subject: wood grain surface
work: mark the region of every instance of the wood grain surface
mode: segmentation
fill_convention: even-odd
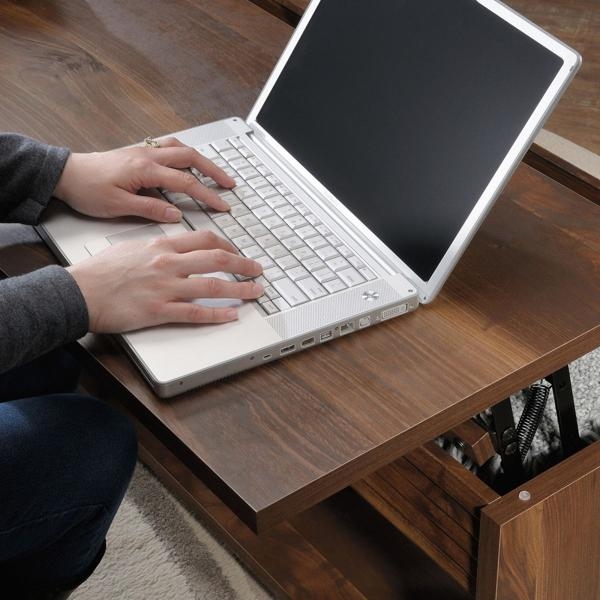
[[[600,155],[600,5],[597,0],[505,0],[505,3],[562,41],[576,49],[583,57],[583,67],[547,123],[546,128]],[[282,6],[287,12],[285,18],[288,23],[295,24],[308,5],[310,0],[254,0],[280,17]],[[296,15],[295,20],[288,15],[290,11]],[[278,7],[274,10],[269,8],[269,4]]]
[[[600,345],[599,208],[528,167],[521,166],[436,302],[407,316],[167,401],[157,399],[116,344],[107,338],[90,338],[85,345],[113,378],[127,388],[138,413],[255,531],[267,528],[311,506],[527,384]],[[249,2],[226,0],[222,2],[174,0],[166,11],[158,0],[105,0],[89,4],[79,0],[48,2],[29,1],[0,3],[0,87],[7,92],[0,106],[0,129],[20,130],[48,141],[86,150],[113,147],[190,125],[248,111],[291,31],[287,25]],[[4,269],[14,273],[23,269],[21,248],[7,248],[0,256]]]
[[[552,469],[508,494],[482,511],[480,547],[479,551],[481,572],[477,588],[477,600],[594,600],[600,597],[600,519],[600,442],[596,442]],[[530,500],[520,500],[519,493],[527,490]]]

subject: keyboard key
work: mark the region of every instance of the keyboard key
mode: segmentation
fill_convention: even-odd
[[[271,301],[267,301],[263,303],[262,302],[261,306],[266,313],[270,315],[279,312],[279,310]]]
[[[321,236],[315,236],[306,240],[306,243],[311,249],[316,250],[321,247],[328,246],[328,245],[325,239]]]
[[[303,261],[304,266],[312,272],[325,267],[325,264],[319,257],[315,256],[310,257]]]
[[[258,207],[264,205],[264,201],[260,198],[257,196],[251,196],[244,198],[243,202],[249,209],[253,210]]]
[[[342,280],[346,285],[350,287],[365,282],[364,278],[353,268],[349,268],[344,270],[339,271],[337,274]]]
[[[215,150],[220,153],[229,150],[233,148],[232,144],[227,140],[220,140],[216,142],[213,142],[211,145],[214,149]]]
[[[317,231],[312,226],[308,225],[305,226],[297,229],[296,230],[295,234],[296,233],[300,238],[304,240],[310,237],[317,235]]]
[[[254,245],[245,248],[242,252],[247,258],[255,259],[263,255],[264,253],[263,249],[259,245],[254,244]]]
[[[339,255],[338,255],[326,261],[328,267],[334,271],[338,271],[347,268],[351,266],[347,260]]]
[[[281,240],[282,240],[289,237],[294,235],[294,231],[289,227],[285,225],[272,229],[272,233]]]
[[[271,286],[267,286],[264,291],[265,295],[270,299],[272,299],[278,297],[279,295],[276,290],[272,287]]]
[[[317,216],[312,213],[306,215],[306,219],[311,225],[316,226],[321,224],[321,222],[318,218]]]
[[[274,236],[271,234],[267,234],[256,239],[257,243],[262,247],[266,249],[267,248],[274,245],[279,244],[279,240]]]
[[[269,231],[263,224],[259,223],[258,224],[247,227],[247,231],[251,236],[255,238],[263,236],[268,234]]]
[[[243,201],[245,198],[256,195],[254,191],[250,186],[246,185],[242,185],[234,188],[233,191],[237,197]]]
[[[311,214],[309,209],[303,204],[299,204],[295,206],[296,210],[302,215],[307,217],[310,213]]]
[[[325,235],[326,240],[333,246],[336,247],[342,245],[342,244],[341,240],[334,235],[330,233],[331,234]]]
[[[370,269],[365,267],[359,270],[360,274],[366,279],[364,280],[370,281],[376,278],[376,276]]]
[[[293,307],[303,303],[309,299],[307,297],[290,279],[284,278],[273,282],[273,286],[277,291],[281,297],[285,299],[288,304]]]
[[[255,189],[269,185],[267,180],[263,177],[261,176],[257,176],[259,177],[255,177],[248,180],[247,183],[249,185],[254,189]]]
[[[289,254],[289,251],[285,247],[280,244],[277,244],[266,249],[267,254],[273,259],[275,260]]]
[[[348,258],[353,255],[353,252],[346,246],[342,245],[342,246],[337,247],[337,251],[343,256],[347,258]]]
[[[164,189],[162,191],[162,195],[173,204],[176,205],[182,202],[192,200],[188,194],[181,192],[174,192]]]
[[[254,225],[260,224],[260,223],[257,217],[250,213],[249,214],[243,215],[237,220],[240,225],[246,228],[247,228]]]
[[[283,195],[287,194],[288,192],[287,188],[282,184],[279,184],[275,186],[275,187],[278,193],[279,193]]]
[[[297,213],[291,216],[284,219],[287,224],[293,229],[295,229],[307,225],[306,219],[299,214]]]
[[[348,257],[348,259],[352,266],[357,269],[361,269],[366,267],[366,266],[358,257],[353,255],[353,256]]]
[[[251,167],[250,163],[244,158],[243,157],[241,158],[235,159],[231,161],[229,163],[231,167],[239,172],[239,169],[247,167]]]
[[[286,310],[290,308],[290,306],[283,298],[279,297],[272,299],[273,302],[277,307],[280,311]]]
[[[222,158],[228,162],[230,162],[235,159],[238,158],[242,158],[241,154],[236,150],[236,149],[232,148],[220,152]]]
[[[301,202],[299,198],[298,198],[290,192],[285,196],[289,203],[295,206],[301,204]]]
[[[337,278],[326,282],[322,285],[327,289],[329,293],[335,293],[342,290],[346,289],[348,287],[341,280]]]
[[[219,156],[215,154],[215,158],[211,159],[214,164],[221,168],[225,168],[228,164],[226,161]]]
[[[303,246],[299,248],[292,251],[292,253],[298,260],[302,262],[308,258],[315,256],[314,252],[306,246]]]
[[[336,277],[335,273],[326,267],[321,269],[313,271],[313,276],[321,283],[332,280]]]
[[[284,272],[280,268],[276,267],[271,267],[263,271],[263,277],[269,282],[274,282],[281,279],[285,277]]]
[[[235,219],[228,213],[222,213],[214,217],[214,222],[222,229],[227,227],[232,226],[237,224]]]
[[[281,183],[279,179],[275,176],[273,175],[269,175],[266,177],[270,184],[274,185],[275,186],[280,184]]]
[[[298,213],[294,207],[289,204],[287,204],[282,206],[275,209],[275,212],[282,218],[290,217],[298,214]]]
[[[301,279],[310,275],[308,271],[304,267],[300,265],[301,266],[294,267],[290,269],[286,270],[286,275],[294,281]]]
[[[258,195],[262,198],[264,199],[277,195],[277,191],[271,186],[265,186],[258,188],[255,190]]]
[[[254,166],[258,166],[262,164],[259,158],[255,156],[251,156],[253,157],[248,157],[248,161]]]
[[[272,214],[274,214],[272,210],[269,206],[265,205],[263,205],[253,210],[254,215],[259,219],[263,219],[268,216]]]
[[[298,287],[307,295],[310,300],[313,300],[327,295],[327,291],[312,277],[308,277],[297,281]]]
[[[325,236],[330,234],[331,233],[328,227],[325,225],[321,223],[322,224],[316,225],[316,229],[321,235]]]
[[[315,251],[318,257],[324,259],[322,260],[327,261],[331,258],[334,258],[335,256],[339,256],[336,249],[332,246],[324,246],[321,248],[317,248]],[[311,237],[308,241],[310,241]]]
[[[263,224],[268,228],[272,230],[281,226],[284,225],[284,221],[279,217],[273,213],[263,219]]]
[[[297,236],[294,236],[283,239],[282,242],[285,246],[287,248],[291,251],[301,247],[305,245],[303,241]]]
[[[268,168],[265,165],[259,164],[255,166],[257,170],[262,176],[267,176],[270,172]]]
[[[277,194],[277,195],[272,196],[265,198],[265,202],[273,209],[276,209],[280,207],[288,204],[283,196]]]
[[[268,269],[275,266],[275,264],[273,260],[269,256],[265,255],[254,258],[258,263],[262,265],[263,270]]]
[[[235,205],[231,206],[230,213],[233,217],[237,218],[242,215],[249,214],[249,209],[243,204],[242,203]]]
[[[219,196],[225,201],[229,204],[232,205],[240,202],[240,199],[233,193],[229,191],[225,191],[227,192],[220,193]]]
[[[237,149],[241,148],[242,147],[242,143],[240,139],[236,137],[232,137],[227,140],[231,145]]]
[[[259,173],[254,167],[250,166],[239,169],[238,168],[238,173],[243,179],[247,180],[254,177],[259,175]]]
[[[299,266],[300,264],[298,260],[289,253],[284,256],[276,260],[277,264],[281,269],[285,270]]]
[[[236,224],[231,226],[223,228],[224,233],[231,239],[236,238],[245,234],[246,232],[240,225]]]
[[[232,239],[232,242],[241,250],[255,244],[254,240],[251,236],[247,235],[243,235]]]
[[[239,147],[238,150],[244,157],[248,158],[252,156],[252,151],[247,148],[243,146],[241,147]]]

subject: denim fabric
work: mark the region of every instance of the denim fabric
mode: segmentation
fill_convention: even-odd
[[[70,392],[77,381],[78,367],[66,352],[62,349],[0,376],[0,446],[0,597],[7,589],[21,590],[25,587],[39,589],[69,589],[76,586],[89,576],[103,556],[105,536],[127,489],[136,461],[137,440],[131,423],[112,408],[97,399]]]

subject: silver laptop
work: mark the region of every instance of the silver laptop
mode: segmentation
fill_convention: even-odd
[[[236,178],[236,188],[225,191],[196,171],[202,182],[222,193],[232,207],[230,214],[207,210],[188,196],[160,191],[184,212],[182,224],[153,224],[134,219],[94,220],[76,214],[58,203],[48,211],[41,231],[62,261],[73,264],[121,240],[173,235],[186,230],[208,228],[229,239],[246,255],[263,263],[265,295],[257,301],[242,303],[237,322],[216,325],[156,327],[119,336],[157,395],[167,397],[360,330],[410,312],[435,297],[581,62],[578,54],[496,0],[400,0],[376,3],[359,0],[316,0],[311,3],[247,119],[232,118],[175,133],[180,140],[198,149]]]

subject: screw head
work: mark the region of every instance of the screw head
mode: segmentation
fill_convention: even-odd
[[[520,491],[518,496],[519,500],[524,501],[522,502],[527,502],[531,500],[531,495],[527,490],[524,490]]]

